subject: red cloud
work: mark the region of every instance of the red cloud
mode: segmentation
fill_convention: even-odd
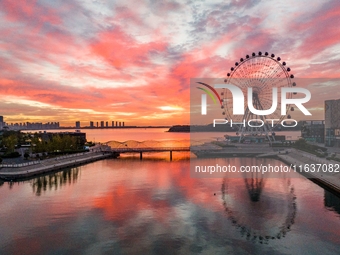
[[[95,42],[91,44],[91,48],[93,52],[103,58],[113,66],[118,69],[121,69],[126,67],[148,65],[151,63],[152,54],[158,54],[166,50],[167,44],[166,42],[156,42],[140,43],[117,27],[116,26],[113,30],[104,32],[99,34]]]

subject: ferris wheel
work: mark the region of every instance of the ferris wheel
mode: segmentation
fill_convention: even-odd
[[[244,102],[245,115],[233,115],[233,105],[232,94],[225,87],[221,93],[222,109],[222,114],[225,115],[226,120],[232,119],[234,123],[246,122],[250,121],[255,125],[240,125],[237,133],[240,137],[239,142],[247,135],[254,136],[261,135],[265,135],[270,142],[275,140],[275,134],[273,130],[283,119],[291,119],[290,111],[294,111],[294,107],[288,104],[286,106],[286,115],[281,115],[281,88],[296,86],[296,82],[292,82],[294,75],[290,73],[291,69],[287,66],[286,62],[281,61],[281,57],[277,57],[273,54],[257,52],[240,59],[230,70],[224,82],[236,86],[241,90],[245,96],[248,92],[248,88],[252,88],[252,103],[254,108],[258,110],[266,110],[271,108],[273,100],[273,88],[277,88],[277,106],[275,111],[269,115],[258,115],[254,114],[250,111],[246,99]],[[285,97],[290,100],[295,92],[293,93],[287,93]],[[253,123],[263,123],[262,127]]]

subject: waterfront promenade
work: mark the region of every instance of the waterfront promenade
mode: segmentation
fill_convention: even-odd
[[[112,152],[107,150],[106,146],[98,146],[94,148],[89,152],[86,152],[57,157],[43,160],[40,160],[39,163],[30,165],[28,164],[24,166],[16,167],[4,167],[0,168],[0,179],[9,180],[9,181],[13,180],[22,179],[38,175],[44,174],[49,172],[54,171],[87,163],[102,159],[107,158],[112,156]]]
[[[301,174],[302,174],[308,178],[313,179],[313,181],[324,186],[333,191],[340,194],[340,172],[329,171],[329,167],[327,172],[322,170],[322,165],[326,171],[326,166],[332,165],[335,166],[336,164],[340,165],[340,162],[335,161],[317,157],[315,155],[294,149],[290,149],[288,154],[278,154],[277,157],[281,160],[288,164],[292,164],[297,167],[302,166],[302,170]],[[312,164],[316,165],[317,164],[321,164],[320,167],[319,172],[315,171],[316,172],[311,172],[311,170],[307,171],[304,170],[305,165],[310,169]]]

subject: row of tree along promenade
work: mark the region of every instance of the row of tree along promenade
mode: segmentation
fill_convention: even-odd
[[[18,131],[6,131],[0,130],[0,163],[7,163],[11,162],[24,163],[19,161],[20,157],[29,160],[36,160],[59,155],[75,153],[84,151],[85,147],[88,148],[94,144],[86,142],[86,134],[78,132],[66,133],[25,133]]]
[[[14,180],[22,178],[27,178],[36,175],[44,174],[48,172],[78,165],[112,156],[117,156],[111,150],[109,146],[100,144],[95,144],[86,142],[86,134],[78,132],[50,133],[45,132],[33,133],[26,133],[18,131],[0,130],[0,178],[7,180]]]

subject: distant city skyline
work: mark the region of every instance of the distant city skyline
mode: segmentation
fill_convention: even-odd
[[[189,124],[190,78],[205,77],[225,77],[232,66],[242,57],[253,52],[266,51],[277,55],[290,66],[295,77],[304,78],[340,78],[338,65],[340,58],[340,44],[338,40],[340,1],[321,1],[289,0],[279,4],[273,1],[202,1],[198,4],[194,1],[141,1],[137,3],[131,0],[108,3],[70,0],[59,4],[49,1],[0,1],[0,32],[3,36],[0,40],[0,108],[9,123],[32,122],[52,122],[58,119],[62,125],[73,125],[79,119],[96,122],[123,119],[134,125],[156,125]],[[312,94],[310,109],[313,119],[323,118],[323,100],[340,98],[340,90],[333,83],[309,88]]]
[[[64,125],[64,126],[60,125],[60,122],[45,122],[47,123],[39,122],[20,122],[12,123],[6,122],[6,118],[4,116],[0,116],[0,130],[4,128],[4,127],[8,127],[11,130],[21,130],[30,129],[34,130],[51,129],[56,129],[66,127],[74,127],[74,128],[78,129],[86,127],[87,128],[100,128],[125,127],[125,121],[110,121],[111,125],[109,125],[109,121],[100,121],[100,126],[98,121],[95,126],[95,122],[91,121],[76,121],[73,126],[72,125],[68,126]]]

